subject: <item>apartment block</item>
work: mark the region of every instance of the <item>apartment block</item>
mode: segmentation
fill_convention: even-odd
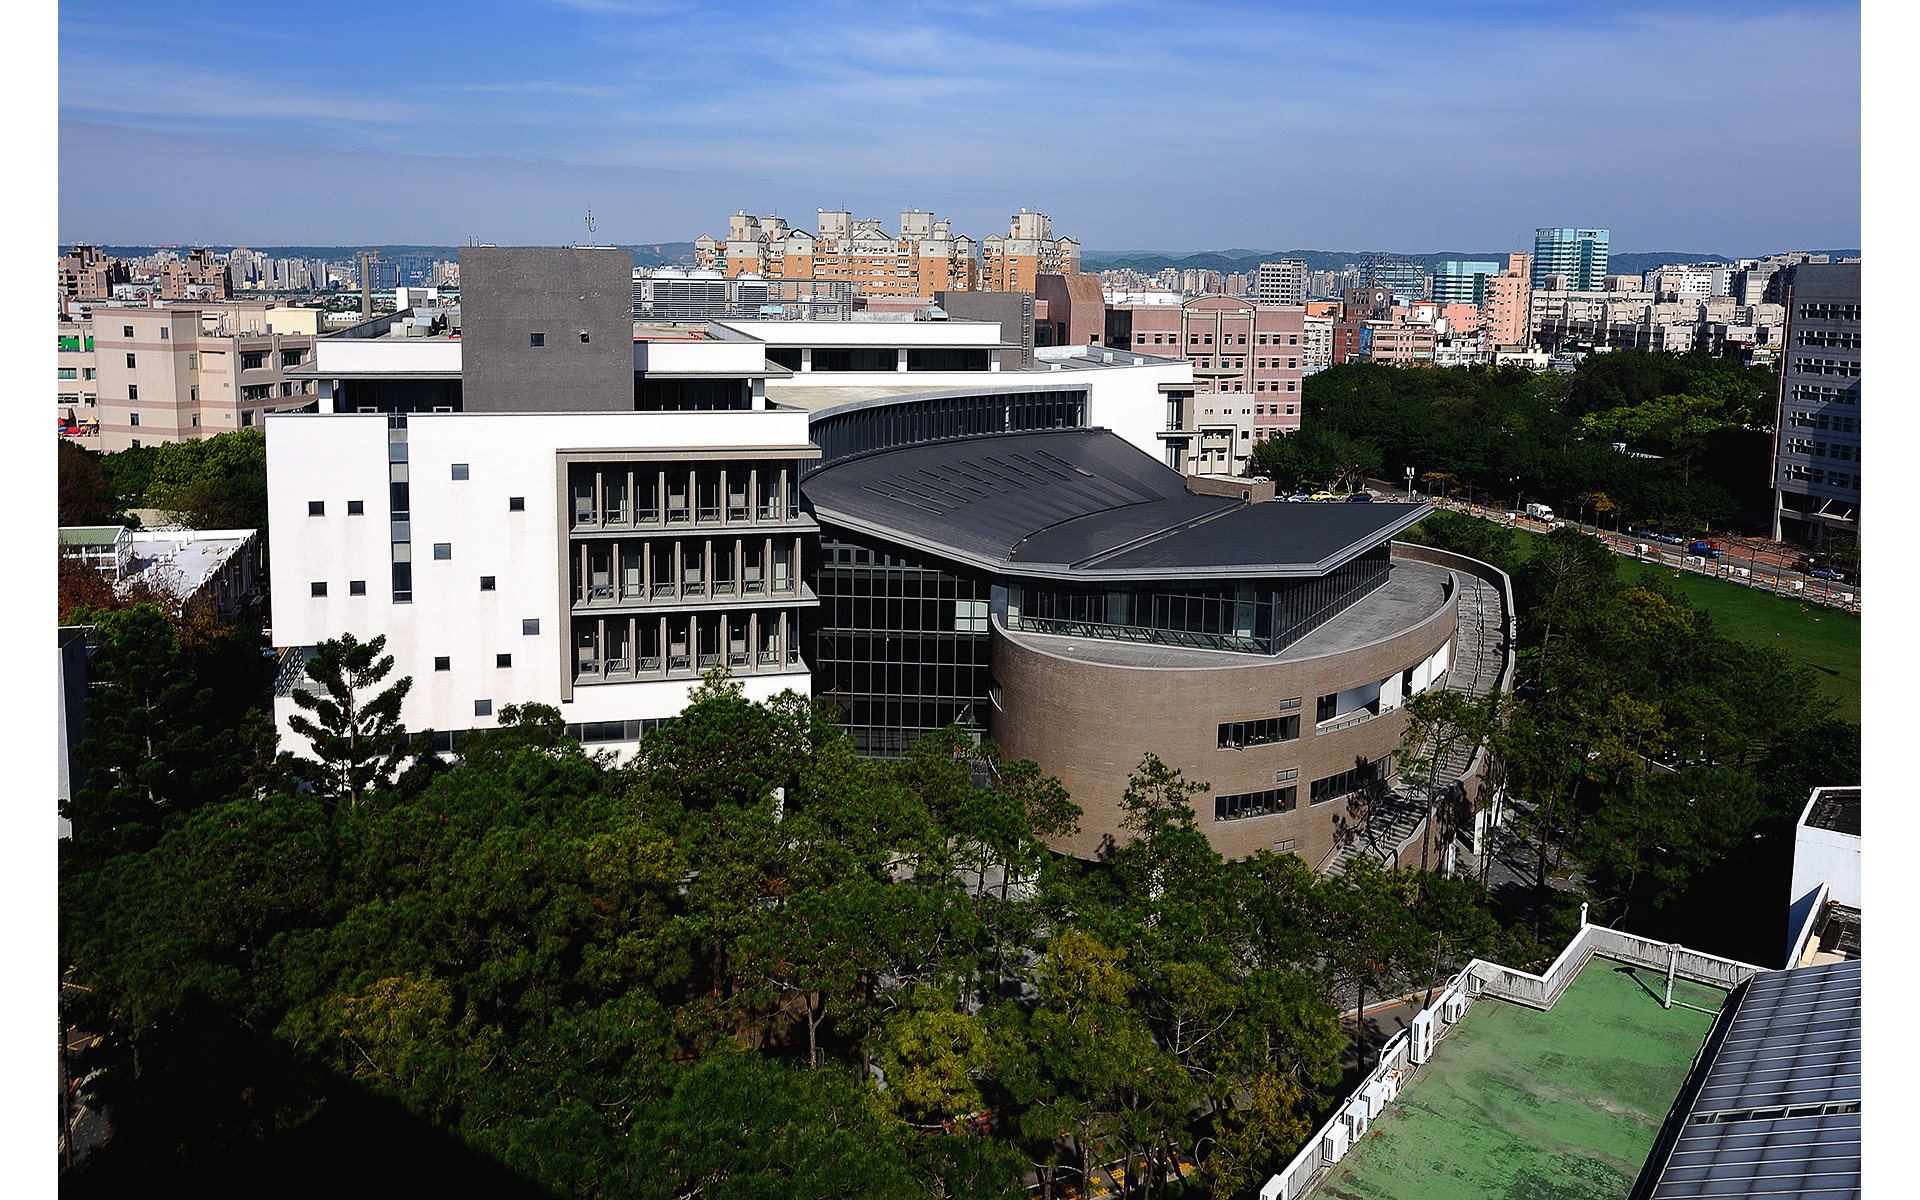
[[[976,243],[969,236],[953,234],[950,221],[916,209],[901,213],[899,235],[888,234],[877,219],[854,220],[849,212],[819,210],[817,232],[794,228],[777,216],[758,218],[742,212],[731,215],[725,240],[703,235],[694,243],[699,269],[718,271],[727,279],[807,280],[849,284],[860,295],[930,296],[940,290],[972,290],[981,287]]]
[[[1486,336],[1489,343],[1495,346],[1523,345],[1529,341],[1531,326],[1531,254],[1511,254],[1505,269],[1488,281],[1486,302],[1484,307]]]
[[[1261,305],[1301,305],[1308,299],[1307,263],[1303,259],[1283,258],[1273,262],[1263,262],[1258,265],[1253,282],[1253,299]]]
[[[131,266],[123,260],[105,256],[94,246],[77,243],[69,252],[61,256],[58,263],[59,290],[62,296],[86,300],[106,299],[111,296],[114,286],[132,281]]]
[[[990,235],[981,242],[980,287],[994,291],[1032,291],[1039,274],[1074,275],[1080,272],[1080,244],[1072,237],[1052,238],[1050,217],[1023,209],[1011,217],[1007,235]]]
[[[1859,534],[1862,454],[1861,389],[1862,338],[1860,264],[1856,261],[1830,264],[1803,263],[1789,267],[1782,287],[1788,312],[1776,422],[1773,536],[1819,544],[1835,533]]]
[[[97,411],[98,447],[102,452],[202,438],[256,425],[264,413],[312,405],[317,399],[314,380],[288,374],[312,358],[320,313],[318,309],[280,307],[259,301],[223,304],[176,304],[159,307],[92,306],[93,345],[98,374]]]
[[[1489,280],[1501,271],[1499,264],[1489,261],[1444,260],[1435,264],[1431,288],[1431,299],[1447,303],[1462,303],[1482,306],[1487,300]]]

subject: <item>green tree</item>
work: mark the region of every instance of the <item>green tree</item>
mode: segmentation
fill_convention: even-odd
[[[391,672],[395,661],[391,655],[383,656],[385,634],[363,643],[348,632],[339,638],[319,643],[305,665],[307,677],[325,689],[325,696],[297,687],[292,694],[297,705],[314,717],[296,713],[288,719],[289,728],[310,740],[318,789],[336,801],[344,800],[352,810],[369,790],[390,786],[395,769],[413,752],[415,739],[410,739],[400,720],[401,707],[412,686],[411,677],[404,677],[382,690],[373,693]]]
[[[58,523],[63,526],[82,526],[108,523],[119,508],[111,478],[101,464],[101,456],[85,449],[63,437],[58,444]]]

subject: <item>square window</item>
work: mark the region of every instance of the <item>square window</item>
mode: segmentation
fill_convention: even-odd
[[[433,558],[436,560],[451,560],[451,543],[435,543],[433,546]]]
[[[509,497],[509,511],[525,511],[525,498],[519,496]]]
[[[482,576],[480,579],[480,590],[485,591],[491,591],[496,590],[496,576]]]
[[[529,343],[530,347],[535,348],[544,347],[545,342],[544,337],[544,333],[530,333],[529,337],[530,339]]]
[[[135,427],[139,426],[140,422],[138,413],[132,413],[130,416],[130,424]]]
[[[130,325],[123,326],[123,336],[127,338],[132,338],[134,335],[134,327]]]
[[[523,619],[522,626],[523,636],[529,636],[538,635],[540,631],[540,621],[536,618],[534,619]]]
[[[325,516],[325,502],[318,500],[312,500],[308,502],[308,515],[312,517]]]
[[[492,715],[492,702],[489,698],[485,700],[476,700],[474,703],[474,715],[477,717],[483,717]]]
[[[456,481],[469,479],[469,464],[465,463],[455,463],[451,465],[451,478]]]
[[[496,654],[496,668],[510,668],[512,664],[512,656],[508,653]]]
[[[351,500],[347,502],[347,515],[364,515],[364,502],[360,500]]]
[[[323,581],[315,581],[310,584],[310,595],[314,597],[325,597],[328,593],[328,584]]]
[[[450,670],[450,656],[436,656],[433,661],[434,663],[434,670],[438,672]]]
[[[353,580],[349,582],[349,592],[350,596],[365,596],[367,589],[365,580]]]

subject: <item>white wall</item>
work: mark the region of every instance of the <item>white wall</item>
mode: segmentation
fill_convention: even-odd
[[[275,646],[309,646],[350,631],[363,640],[385,633],[398,676],[415,679],[403,711],[407,728],[448,730],[489,727],[506,704],[533,701],[558,706],[570,722],[663,717],[678,712],[694,680],[581,686],[570,704],[561,705],[562,680],[570,676],[557,454],[561,449],[697,446],[799,446],[807,442],[806,414],[797,412],[700,412],[696,413],[413,414],[408,421],[413,600],[397,604],[392,598],[385,414],[271,414],[266,421],[273,576],[272,625]],[[809,679],[803,675],[743,678],[748,696],[764,699],[789,686],[806,693]],[[290,749],[305,745],[284,728],[293,703],[282,698],[275,711]],[[474,717],[474,700],[493,700],[494,717]],[[347,501],[363,500],[365,516],[347,516]],[[308,517],[309,500],[325,501],[325,516]],[[435,560],[434,543],[449,543],[451,558]],[[326,598],[310,596],[313,580],[329,584]],[[467,480],[452,479],[453,463],[468,463]],[[365,596],[349,596],[351,580],[366,580]],[[522,634],[522,621],[538,619],[538,635]],[[450,671],[433,670],[436,655],[450,658]],[[493,591],[480,591],[481,575],[497,580]],[[510,668],[495,667],[499,653],[512,655]],[[524,511],[509,511],[513,496],[524,497]]]
[[[1831,899],[1846,907],[1863,908],[1860,874],[1861,837],[1802,825],[1796,831],[1790,900],[1799,900],[1824,882],[1829,885]]]
[[[315,367],[320,375],[350,375],[375,372],[451,373],[457,375],[461,369],[461,341],[442,338],[363,339],[359,338],[323,338],[315,341]]]

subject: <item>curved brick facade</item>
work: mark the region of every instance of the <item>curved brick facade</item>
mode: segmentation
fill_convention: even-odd
[[[996,620],[992,633],[993,671],[1001,689],[1000,710],[993,714],[991,734],[1008,758],[1031,758],[1060,779],[1084,811],[1078,835],[1054,843],[1054,849],[1085,858],[1103,858],[1128,836],[1120,827],[1120,803],[1130,773],[1149,750],[1212,790],[1195,798],[1197,824],[1225,857],[1241,857],[1261,848],[1291,850],[1316,866],[1335,848],[1342,823],[1353,818],[1346,796],[1311,805],[1310,782],[1393,753],[1406,723],[1399,707],[1354,723],[1336,718],[1315,732],[1316,698],[1393,677],[1426,660],[1455,637],[1458,588],[1452,570],[1396,559],[1396,568],[1434,585],[1381,629],[1367,627],[1364,613],[1344,614],[1276,660],[1251,660],[1246,655],[1184,650],[1008,631]],[[1300,700],[1299,739],[1238,749],[1218,749],[1219,724],[1274,716],[1283,700]],[[1293,811],[1216,821],[1213,796],[1259,792],[1291,783],[1299,789]],[[1276,774],[1292,769],[1298,776],[1277,784]]]

